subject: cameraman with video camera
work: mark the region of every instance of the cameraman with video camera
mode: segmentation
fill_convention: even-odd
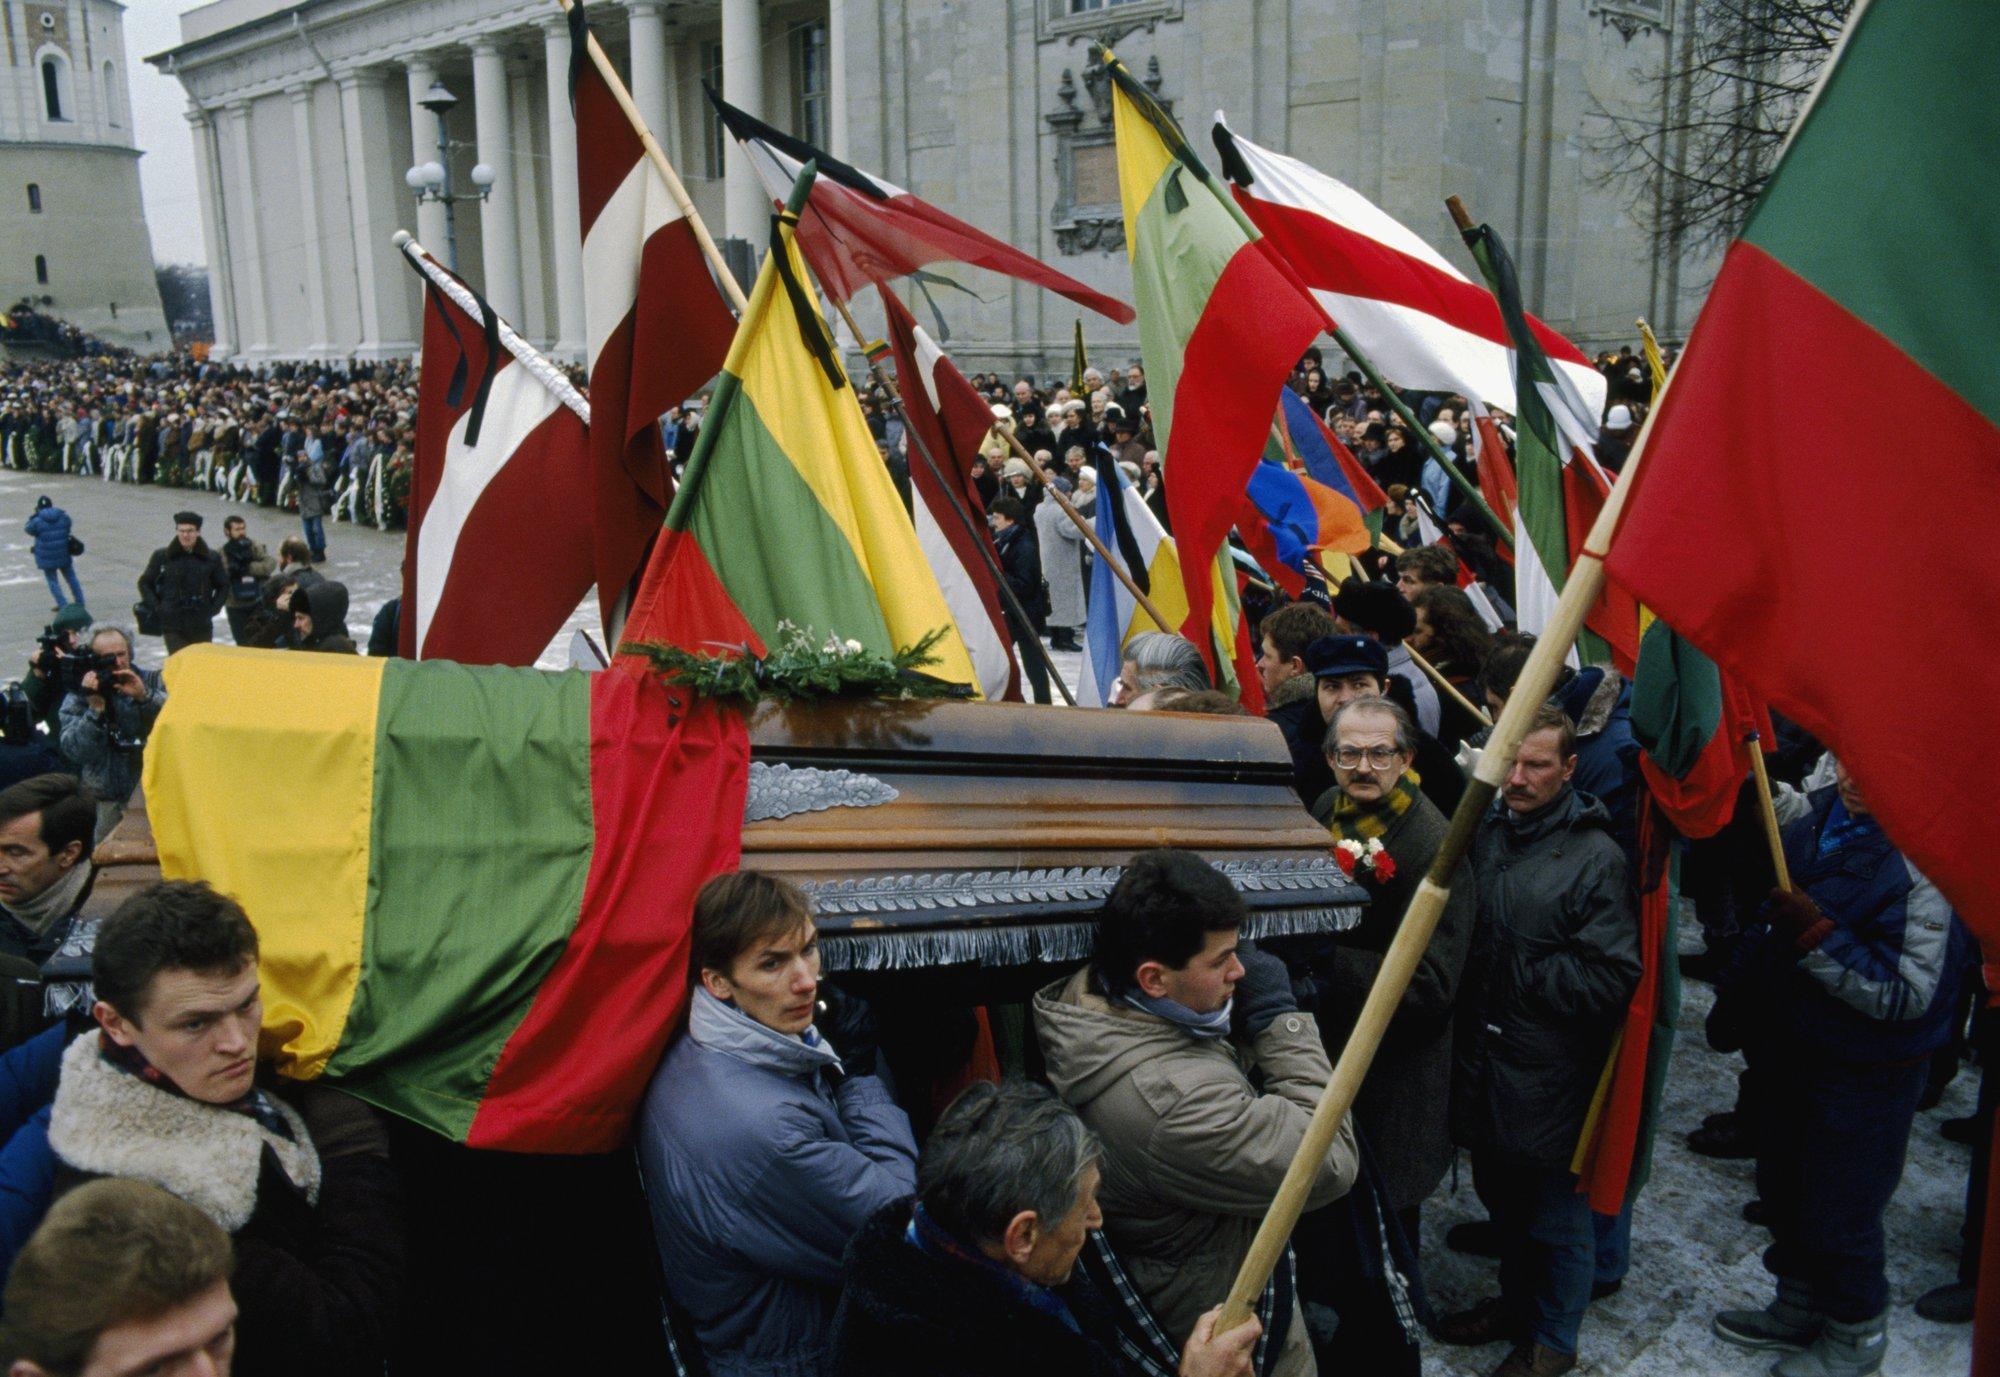
[[[139,779],[144,743],[167,698],[158,671],[133,668],[131,635],[116,625],[100,624],[91,633],[87,655],[92,658],[61,708],[61,748],[98,799],[95,841],[101,842],[118,821]]]
[[[67,661],[80,654],[82,634],[92,625],[89,613],[80,603],[70,603],[58,611],[39,637],[37,649],[29,661],[29,673],[21,682],[21,688],[36,722],[53,736],[60,732],[59,712],[67,690],[75,685]]]

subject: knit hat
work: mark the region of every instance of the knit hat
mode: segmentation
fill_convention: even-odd
[[[1632,428],[1634,423],[1632,412],[1628,406],[1622,403],[1611,406],[1605,418],[1603,428],[1609,430],[1624,430]]]
[[[87,609],[80,603],[72,602],[67,604],[53,616],[50,625],[55,632],[69,631],[83,632],[92,624],[92,618]]]
[[[1017,477],[1032,480],[1033,472],[1025,461],[1016,456],[1007,459],[1003,467],[1002,473],[1003,479],[1010,481]]]

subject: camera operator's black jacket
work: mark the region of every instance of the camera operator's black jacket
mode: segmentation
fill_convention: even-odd
[[[143,599],[158,611],[162,633],[205,640],[214,616],[223,606],[230,590],[222,555],[198,539],[192,550],[183,549],[177,540],[154,552],[137,584]]]

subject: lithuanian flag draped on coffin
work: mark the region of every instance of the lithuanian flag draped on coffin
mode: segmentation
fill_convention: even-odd
[[[692,652],[765,654],[786,621],[821,639],[837,635],[887,659],[943,628],[928,674],[978,688],[970,655],[878,451],[816,306],[793,231],[817,169],[808,163],[775,225],[771,244],[625,630],[625,645],[670,644]]]
[[[291,1078],[327,1080],[367,1101],[471,1146],[539,1152],[588,1152],[615,1149],[684,1005],[691,901],[702,883],[738,864],[749,749],[741,718],[642,675],[570,673],[197,646],[171,659],[168,699],[146,752],[144,786],[164,877],[205,880],[243,904],[260,936],[265,1050]]]
[[[1113,110],[1121,195],[1153,428],[1163,463],[1170,524],[1179,549],[1189,615],[1179,631],[1202,650],[1220,677],[1233,653],[1247,707],[1262,708],[1223,542],[1244,506],[1246,486],[1263,457],[1282,391],[1298,358],[1329,323],[1317,305],[1265,247],[1259,234],[1189,147],[1174,120],[1122,63],[1107,51],[1102,57],[1113,82]],[[1207,628],[1212,604],[1208,568],[1221,555],[1233,630],[1222,642],[1221,664]]]

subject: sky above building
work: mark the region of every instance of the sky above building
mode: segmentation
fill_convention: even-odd
[[[180,83],[146,63],[145,58],[176,46],[180,38],[179,16],[205,0],[129,0],[124,19],[135,137],[144,154],[141,164],[142,193],[156,263],[205,263],[192,134],[184,116],[188,100]]]

